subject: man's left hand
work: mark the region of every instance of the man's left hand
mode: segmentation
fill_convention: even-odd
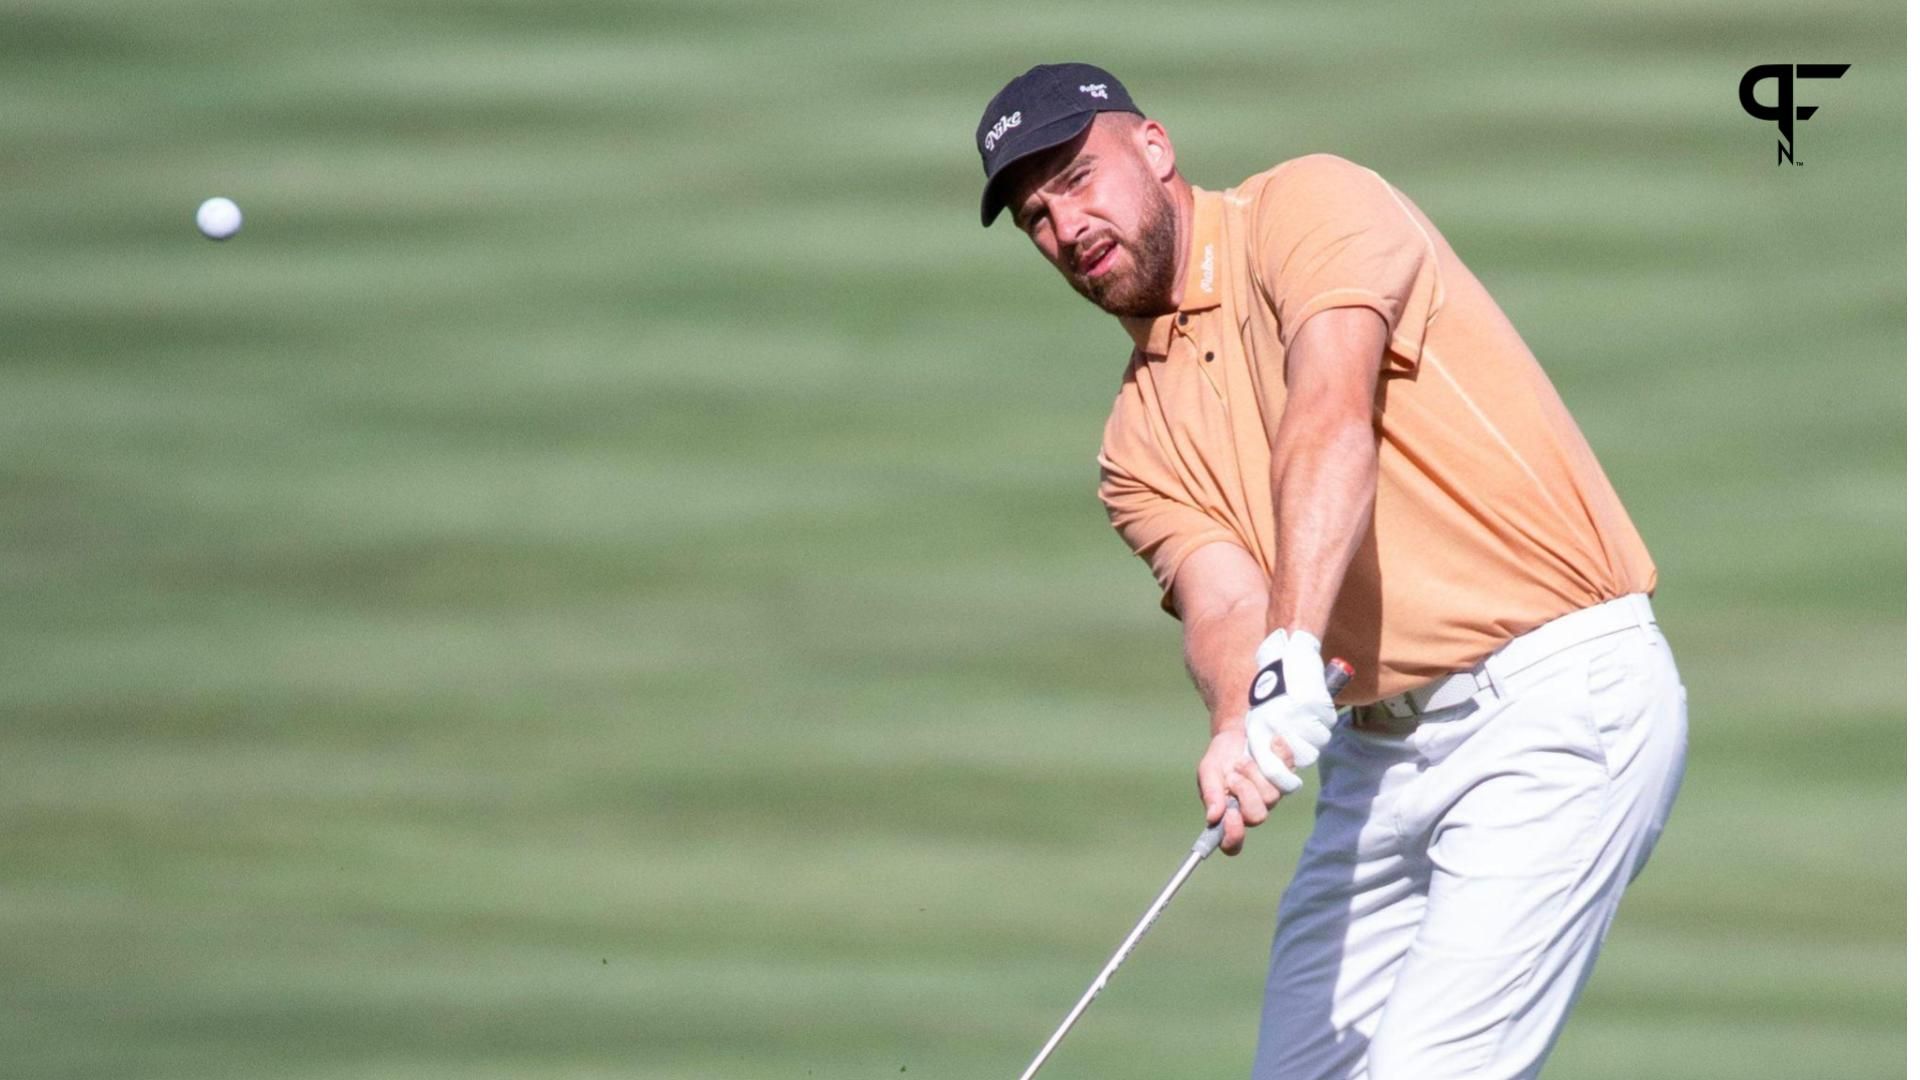
[[[1330,740],[1336,712],[1326,685],[1319,639],[1310,633],[1280,629],[1265,638],[1255,655],[1257,670],[1250,688],[1250,708],[1246,716],[1247,748],[1263,774],[1284,793],[1291,794],[1304,785],[1297,772],[1316,764],[1320,751]]]

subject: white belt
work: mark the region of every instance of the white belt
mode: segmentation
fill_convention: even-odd
[[[1656,622],[1647,595],[1631,594],[1562,616],[1511,640],[1470,669],[1441,677],[1423,686],[1353,709],[1353,726],[1362,729],[1403,733],[1419,723],[1422,715],[1462,704],[1484,689],[1500,693],[1503,686],[1529,668],[1569,648],[1600,638],[1637,628],[1651,637]]]

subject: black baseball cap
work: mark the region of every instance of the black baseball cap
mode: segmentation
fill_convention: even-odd
[[[1117,78],[1099,67],[1080,62],[1038,65],[1008,83],[986,106],[975,137],[987,178],[981,205],[982,226],[990,226],[1004,205],[995,181],[1016,161],[1068,142],[1086,130],[1098,113],[1112,111],[1141,114]]]

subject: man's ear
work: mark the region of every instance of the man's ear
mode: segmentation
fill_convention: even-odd
[[[1170,180],[1176,173],[1176,155],[1168,133],[1157,121],[1146,120],[1135,130],[1135,137],[1139,144],[1143,160],[1147,165],[1151,174],[1157,179],[1164,182]]]

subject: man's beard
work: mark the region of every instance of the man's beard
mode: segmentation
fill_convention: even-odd
[[[1116,270],[1091,281],[1075,274],[1068,278],[1073,287],[1094,304],[1110,314],[1123,317],[1150,317],[1168,312],[1174,284],[1177,225],[1172,199],[1155,183],[1149,189],[1153,194],[1151,204],[1147,207],[1137,244],[1120,245],[1132,256],[1133,268],[1124,274]]]

